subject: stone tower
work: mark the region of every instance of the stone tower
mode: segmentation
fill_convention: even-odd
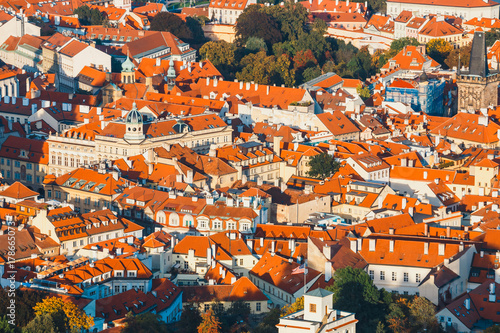
[[[471,52],[469,70],[461,72],[459,68],[457,74],[458,98],[458,110],[474,110],[487,107],[491,105],[498,105],[498,86],[500,82],[500,74],[496,71],[492,73],[488,68],[488,64],[486,54],[486,41],[484,32],[475,32]]]
[[[167,87],[169,91],[173,89],[175,85],[176,76],[176,72],[174,66],[174,60],[171,59],[169,62],[169,70],[168,68],[166,79],[167,77]]]
[[[135,67],[129,56],[128,55],[126,61],[122,63],[121,78],[121,83],[126,84],[131,83],[135,83],[135,72],[134,67]]]

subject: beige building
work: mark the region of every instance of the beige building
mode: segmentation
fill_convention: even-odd
[[[70,172],[58,177],[51,175],[46,176],[43,183],[46,199],[73,204],[75,211],[84,213],[105,208],[111,208],[113,200],[119,196],[121,192],[130,185],[129,181],[121,178],[118,171],[112,170],[108,170],[102,165],[96,170],[92,169],[78,168]]]
[[[49,171],[57,176],[71,171],[75,168],[108,160],[126,159],[131,156],[140,155],[155,148],[168,147],[175,144],[190,148],[196,153],[205,153],[209,151],[211,145],[232,141],[232,128],[225,123],[216,113],[206,113],[190,117],[171,118],[164,120],[153,119],[150,114],[144,115],[134,106],[133,110],[127,113],[124,118],[115,119],[109,122],[99,121],[84,124],[78,128],[70,129],[59,135],[50,135],[48,140],[49,146]],[[203,164],[212,164],[211,169],[216,176],[223,178],[227,175],[226,179],[215,179],[221,184],[228,186],[229,180],[233,175],[229,176],[234,170],[228,170],[222,174],[217,175],[215,161],[203,157]],[[158,163],[173,164],[167,163],[165,159],[158,158]],[[149,161],[153,161],[154,156],[150,156]]]
[[[215,310],[229,309],[233,302],[242,301],[249,307],[251,314],[258,314],[265,313],[269,311],[267,304],[268,299],[265,294],[261,291],[246,277],[241,277],[230,285],[216,285],[194,286],[181,287],[183,294],[183,305],[196,305],[202,314],[215,306],[221,307]]]
[[[63,35],[59,33],[56,33],[48,38],[42,45],[42,73],[52,73],[54,74],[58,72],[59,63],[58,62],[57,49],[63,46],[71,40],[71,38]]]
[[[128,156],[139,155],[150,149],[168,144],[178,143],[186,146],[198,153],[204,153],[208,152],[212,144],[221,144],[231,142],[232,138],[232,129],[216,113],[209,113],[188,117],[180,117],[176,119],[156,120],[145,120],[143,115],[134,104],[133,108],[124,119],[115,120],[108,123],[101,133],[95,136],[95,153],[98,161],[104,159],[113,160]]]
[[[31,189],[37,191],[43,192],[42,182],[48,171],[48,158],[49,154],[48,144],[43,141],[18,137],[14,136],[9,136],[2,145],[0,149],[0,169],[3,179],[10,181],[20,181]]]

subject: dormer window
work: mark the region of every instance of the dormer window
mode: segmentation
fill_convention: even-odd
[[[130,277],[136,277],[137,275],[137,271],[128,271],[127,274],[128,272],[127,276]]]

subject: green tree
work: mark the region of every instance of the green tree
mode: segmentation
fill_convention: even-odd
[[[232,302],[231,306],[226,310],[219,314],[215,314],[219,319],[221,326],[221,331],[226,332],[233,331],[234,327],[231,327],[236,323],[244,323],[248,322],[248,319],[250,315],[250,308],[245,302],[241,301],[235,301],[237,302]]]
[[[437,320],[436,315],[435,306],[427,299],[423,297],[415,297],[409,306],[409,310],[410,318],[411,325],[415,331],[435,332],[439,332],[441,328]]]
[[[485,38],[486,46],[489,47],[493,45],[497,40],[500,40],[500,30],[495,28],[488,31],[485,34]]]
[[[287,54],[283,54],[277,58],[275,63],[274,70],[278,75],[275,75],[273,84],[279,85],[283,84],[288,87],[295,86],[295,71],[292,67],[292,63],[290,58]],[[279,81],[278,77],[279,76]]]
[[[210,60],[214,66],[221,66],[219,65],[231,66],[235,64],[235,46],[232,44],[222,40],[218,41],[211,41],[204,44],[199,50],[201,58]]]
[[[240,45],[245,45],[246,42],[251,36],[261,38],[270,46],[282,40],[282,36],[277,23],[273,17],[261,10],[259,5],[249,5],[238,18],[235,28],[236,34],[236,42]]]
[[[302,73],[302,82],[307,82],[318,77],[322,74],[322,72],[319,66],[314,66],[316,67],[309,67],[305,69]]]
[[[251,52],[255,52],[264,51],[267,53],[267,46],[265,42],[262,38],[251,36],[253,37],[249,37],[246,43],[245,48]]]
[[[259,84],[271,84],[271,80],[273,73],[273,69],[275,58],[273,55],[268,57],[264,51],[261,51],[257,53],[252,53],[242,58],[240,64],[243,68],[240,72],[236,73],[236,77],[239,81],[243,81],[248,82],[253,81]]]
[[[326,61],[322,68],[322,72],[325,73],[331,72],[335,72],[336,68],[335,62],[333,60],[330,60]]]
[[[47,295],[47,293],[40,291],[29,289],[16,289],[14,297],[16,306],[16,326],[21,327],[26,326],[29,322],[35,318],[35,312],[33,309],[36,304],[44,299]],[[8,297],[8,293],[7,289],[0,288],[0,313],[4,314],[9,313],[7,308],[10,304],[10,297]]]
[[[294,65],[294,69],[297,70],[305,70],[305,68],[319,65],[317,60],[314,56],[311,50],[301,50],[296,53],[293,59]]]
[[[206,313],[202,314],[202,320],[200,324],[197,329],[198,333],[220,333],[221,331],[221,324],[219,320],[215,315],[212,310],[208,310]]]
[[[416,38],[410,37],[405,37],[394,40],[391,44],[390,49],[390,50],[394,52],[394,55],[398,53],[406,46],[418,46],[419,44],[418,40]]]
[[[286,316],[296,312],[304,309],[304,297],[299,297],[301,298],[297,298],[294,303],[287,305],[283,306],[281,310],[281,316]]]
[[[334,275],[334,284],[326,289],[333,292],[333,308],[341,310],[356,313],[356,317],[359,321],[357,328],[360,333],[370,333],[375,331],[379,322],[384,320],[388,305],[391,303],[391,295],[384,290],[378,290],[368,275],[364,270],[351,267],[346,267],[336,271]]]
[[[22,331],[24,333],[65,333],[64,326],[62,328],[57,326],[53,319],[53,315],[47,314],[37,316],[24,327]]]
[[[262,320],[253,331],[253,333],[277,333],[278,331],[276,327],[276,326],[279,322],[279,319],[281,314],[281,310],[278,308],[273,308],[268,312]]]
[[[379,321],[377,325],[377,327],[375,332],[378,333],[386,333],[385,326],[382,322]]]
[[[446,63],[445,65],[445,60],[449,55],[453,49],[453,46],[448,42],[443,39],[436,38],[429,41],[426,46],[426,53],[432,58],[442,65],[443,67],[447,68]]]
[[[57,320],[62,317],[62,322],[65,327],[64,331],[79,332],[82,330],[88,329],[94,325],[93,318],[89,316],[72,302],[64,302],[61,298],[55,297],[47,298],[36,304],[34,308],[35,312],[35,315],[40,316],[46,314],[50,314],[58,327],[61,327],[61,320]]]
[[[340,167],[340,163],[336,161],[334,157],[326,153],[322,153],[315,156],[309,161],[309,168],[308,175],[315,178],[324,179],[331,176],[338,171]]]
[[[397,301],[389,304],[389,313],[386,318],[387,323],[389,328],[395,333],[404,333],[409,332],[410,329],[409,324],[408,307],[406,303]]]
[[[166,323],[161,320],[159,316],[150,312],[143,313],[135,316],[130,312],[126,315],[124,327],[121,332],[124,333],[166,333],[168,332]]]
[[[483,333],[500,333],[500,325],[496,325],[492,326],[484,330]]]
[[[307,9],[301,5],[301,4],[291,0],[286,0],[283,6],[275,6],[263,7],[262,10],[271,15],[278,24],[279,29],[281,32],[283,40],[290,41],[296,40],[303,32],[307,31],[308,15]]]
[[[9,323],[9,318],[5,316],[1,316],[3,317],[0,317],[0,333],[19,333],[20,329],[19,331],[18,327]]]
[[[469,43],[469,44],[463,47],[454,49],[450,52],[448,56],[444,61],[446,65],[448,68],[452,68],[458,66],[459,58],[459,54],[460,56],[460,66],[463,67],[461,66],[469,67],[470,57],[471,47],[471,43]]]
[[[190,41],[193,39],[193,35],[187,24],[178,16],[172,13],[168,12],[161,12],[156,14],[151,21],[150,30],[155,31],[165,31],[169,32],[173,34],[177,37],[185,41]]]
[[[206,21],[204,20],[208,20],[207,18],[203,16],[199,16],[193,17],[187,16],[185,21],[187,26],[191,33],[192,38],[188,39],[192,44],[199,45],[205,43],[207,39],[206,38],[202,27],[204,26]]]
[[[312,31],[308,33],[304,33],[300,34],[296,44],[296,51],[305,51],[310,50],[318,61],[322,63],[324,62],[326,52],[330,50],[330,46],[327,42],[322,32]]]
[[[184,306],[179,323],[179,333],[189,333],[196,332],[198,327],[202,321],[201,316],[199,310],[197,306],[192,304],[188,304]]]
[[[367,47],[363,47],[347,64],[347,72],[340,76],[347,76],[358,79],[364,80],[374,74],[375,74],[376,69],[373,65],[371,56],[368,51]]]
[[[386,1],[384,0],[368,0],[368,6],[369,10],[373,13],[380,13],[384,14],[386,11]]]
[[[371,97],[371,93],[368,87],[364,87],[361,85],[359,85],[356,89],[359,96],[364,100],[369,99],[367,98]]]
[[[77,15],[79,20],[82,25],[102,25],[105,20],[105,14],[100,12],[97,8],[90,9],[87,5],[84,5],[77,8],[72,12]]]

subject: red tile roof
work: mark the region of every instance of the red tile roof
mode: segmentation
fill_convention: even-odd
[[[39,193],[31,190],[21,183],[16,181],[15,183],[14,183],[4,190],[0,192],[0,196],[12,198],[17,199],[24,199],[29,198],[36,197],[40,194]]]
[[[306,278],[307,284],[318,277],[321,273],[313,269],[308,267],[306,277],[304,280],[304,274],[292,274],[293,270],[300,266],[300,264],[293,262],[290,263],[287,259],[277,254],[265,253],[249,273],[251,275],[257,278],[259,278],[272,285],[292,295],[304,287],[304,281]]]

